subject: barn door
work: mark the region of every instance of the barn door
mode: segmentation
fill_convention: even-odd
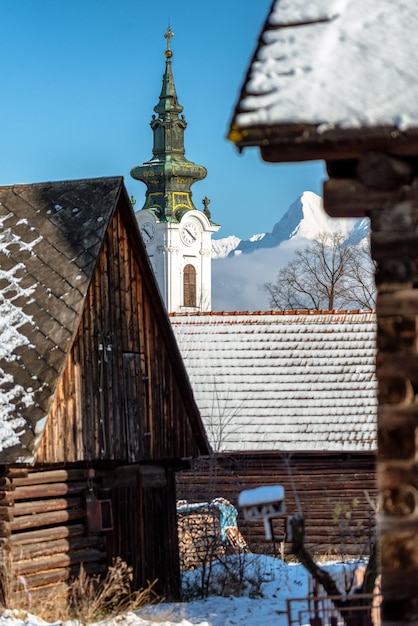
[[[136,462],[144,458],[144,430],[143,387],[141,369],[141,358],[139,353],[123,353],[123,360],[124,407],[124,436],[129,461]]]
[[[141,466],[141,473],[142,533],[142,577],[151,581],[157,580],[155,591],[167,599],[178,600],[180,595],[180,570],[177,523],[175,487],[175,474],[167,468],[155,465]]]

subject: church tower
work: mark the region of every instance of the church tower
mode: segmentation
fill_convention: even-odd
[[[193,202],[191,188],[193,183],[206,177],[207,172],[205,168],[185,159],[184,134],[187,125],[182,107],[178,101],[172,71],[172,60],[171,39],[174,35],[169,26],[164,36],[168,41],[165,56],[166,62],[159,102],[154,108],[155,113],[150,124],[153,132],[153,156],[150,160],[132,169],[130,176],[145,183],[147,188],[144,206],[136,213],[140,230],[168,312],[202,312],[211,310],[211,235],[219,229],[218,225],[211,221],[207,196],[202,200],[204,207],[202,211],[197,210]]]

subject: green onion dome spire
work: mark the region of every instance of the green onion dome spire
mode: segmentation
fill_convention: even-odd
[[[167,47],[164,54],[166,61],[165,70],[162,81],[162,87],[158,103],[153,109],[158,116],[153,115],[150,125],[153,132],[153,156],[151,160],[133,168],[130,173],[132,177],[145,183],[147,187],[145,203],[142,209],[151,210],[160,221],[179,221],[186,210],[196,210],[192,200],[192,193],[190,188],[193,183],[206,177],[207,173],[205,168],[186,159],[184,144],[184,132],[187,126],[185,118],[182,114],[183,108],[178,101],[172,70],[172,59],[171,40],[174,34],[169,25],[164,36],[167,41]]]

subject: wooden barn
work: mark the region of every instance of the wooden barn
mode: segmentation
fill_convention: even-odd
[[[416,3],[410,0],[395,4],[389,0],[349,0],[343,3],[315,0],[309,3],[274,0],[264,25],[232,117],[229,136],[239,149],[258,145],[263,159],[270,162],[306,161],[320,159],[326,162],[329,179],[324,186],[324,208],[333,217],[370,217],[372,255],[377,265],[377,368],[378,392],[377,437],[378,441],[377,472],[380,506],[378,520],[383,599],[382,624],[409,624],[418,622],[418,485],[417,481],[418,369],[418,207],[417,196],[418,174],[418,83],[416,71],[418,54],[415,38],[418,26]]]
[[[198,405],[214,452],[210,457],[196,459],[190,472],[178,476],[178,496],[193,501],[223,497],[237,507],[239,492],[264,485],[283,484],[288,516],[302,511],[305,521],[308,548],[316,555],[345,554],[367,555],[374,536],[376,422],[375,337],[375,314],[371,312],[254,312],[171,315],[170,319],[188,371]],[[285,537],[285,517],[274,521],[276,546],[265,540],[263,521],[245,521],[240,511],[239,528],[253,552],[279,552]]]
[[[176,518],[175,473],[189,466],[191,458],[208,452],[208,443],[175,339],[157,288],[122,178],[95,179],[0,187],[0,407],[0,514],[1,580],[7,579],[17,595],[24,587],[34,598],[66,589],[69,579],[78,573],[81,562],[88,573],[103,573],[117,556],[133,567],[133,587],[138,589],[157,579],[156,590],[167,598],[178,597],[180,577]]]

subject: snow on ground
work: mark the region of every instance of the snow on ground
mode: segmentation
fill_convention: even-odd
[[[145,607],[135,612],[125,613],[105,622],[99,622],[98,626],[170,626],[176,625],[187,626],[195,625],[204,626],[233,626],[243,624],[247,626],[287,626],[286,600],[292,598],[305,598],[309,591],[309,576],[303,566],[298,564],[287,564],[277,559],[261,555],[245,555],[244,565],[247,582],[246,590],[241,597],[230,595],[221,596],[213,595],[205,599],[179,603],[164,603]],[[30,614],[23,615],[17,611],[5,611],[0,618],[0,626],[45,626],[45,622]],[[334,563],[323,565],[337,577],[342,588],[344,579],[349,579],[353,570],[353,564]],[[189,589],[200,582],[201,570],[190,573],[184,581],[185,586]],[[53,626],[76,626],[76,622],[55,622]],[[237,567],[233,566],[234,573],[240,570],[243,562]]]

